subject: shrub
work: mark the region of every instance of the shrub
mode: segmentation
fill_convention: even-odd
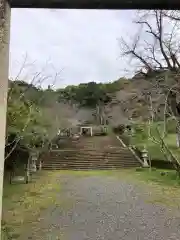
[[[172,134],[172,133],[176,133],[176,126],[177,124],[175,120],[169,120],[166,125],[166,127],[167,133]]]
[[[142,140],[144,140],[148,138],[148,134],[147,127],[145,124],[140,124],[138,125],[134,125],[133,127],[135,131],[135,134]]]
[[[116,134],[119,134],[120,135],[124,133],[126,126],[122,124],[119,125],[113,128],[113,132]]]

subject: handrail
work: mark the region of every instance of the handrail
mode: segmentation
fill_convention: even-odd
[[[137,160],[143,165],[144,165],[144,163],[137,155],[133,149],[129,146],[127,146],[119,136],[116,136],[117,139],[121,142],[122,146],[128,148]]]

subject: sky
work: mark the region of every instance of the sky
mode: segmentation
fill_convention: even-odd
[[[39,79],[44,79],[42,85],[46,87],[53,84],[57,88],[63,87],[69,85],[74,85],[91,81],[102,82],[107,82],[116,80],[126,75],[124,71],[129,66],[120,57],[120,51],[118,39],[122,37],[130,36],[135,31],[132,22],[136,11],[128,10],[61,10],[39,9],[12,9],[11,20],[10,61],[10,71],[9,69],[10,78],[17,78],[31,82],[36,75],[36,83],[40,84]]]

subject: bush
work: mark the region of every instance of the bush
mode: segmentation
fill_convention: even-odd
[[[119,125],[115,127],[113,127],[113,131],[115,134],[119,134],[120,135],[124,133],[126,126],[122,124]]]
[[[167,133],[172,134],[172,133],[176,133],[176,126],[177,124],[175,120],[169,120],[166,125],[166,127]]]
[[[134,125],[133,127],[135,131],[136,136],[142,140],[144,140],[148,138],[148,134],[147,127],[145,124],[140,124],[138,125]]]
[[[167,169],[171,170],[175,168],[174,167],[172,163],[172,162],[161,160],[156,159],[152,159],[151,162],[151,166],[152,168],[150,169]]]

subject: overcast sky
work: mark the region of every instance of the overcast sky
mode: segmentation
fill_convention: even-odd
[[[35,72],[42,71],[42,76],[50,76],[43,85],[47,86],[51,82],[57,72],[58,75],[55,87],[62,87],[71,84],[78,84],[82,82],[94,81],[99,82],[105,82],[115,80],[124,75],[123,69],[128,67],[126,63],[119,58],[119,52],[118,40],[121,36],[125,37],[134,31],[132,22],[135,12],[128,10],[124,11],[96,10],[54,10],[12,9],[12,13],[10,55],[10,77],[15,78],[17,75],[23,63],[25,56],[27,55],[26,63],[30,64],[24,68],[20,78],[30,81]]]

